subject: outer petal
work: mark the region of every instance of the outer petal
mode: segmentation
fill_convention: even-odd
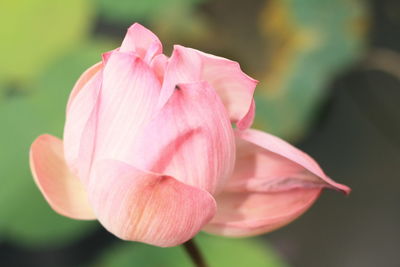
[[[272,191],[276,185],[277,191],[288,190],[294,188],[304,188],[325,187],[335,189],[347,194],[351,191],[347,186],[335,182],[326,176],[316,161],[306,154],[288,143],[277,137],[257,130],[250,129],[245,131],[236,131],[238,150],[242,156],[242,160],[238,160],[234,176],[230,183],[231,188],[239,184],[252,187],[252,191],[265,190]],[[256,183],[254,179],[249,180],[249,178],[254,178],[258,180]],[[251,185],[252,181],[256,184]]]
[[[73,173],[83,178],[85,174],[81,171],[78,171],[83,168],[87,169],[89,162],[81,159],[79,160],[82,148],[82,138],[85,134],[87,136],[89,135],[84,133],[90,120],[96,112],[96,107],[98,104],[99,96],[102,84],[103,72],[102,68],[94,73],[97,67],[93,67],[87,71],[87,77],[84,73],[83,78],[81,78],[77,83],[71,94],[68,104],[65,127],[64,128],[64,144],[65,158]],[[91,77],[86,83],[80,82],[80,80],[86,80],[91,74]],[[78,86],[83,83],[82,87]]]
[[[160,41],[156,35],[146,28],[139,24],[135,23],[129,28],[120,48],[120,52],[133,52],[145,61],[145,62],[150,63],[151,59],[155,56],[162,53],[162,45]]]
[[[79,179],[70,172],[63,157],[63,146],[61,140],[51,135],[40,135],[34,142],[31,147],[30,154],[30,163],[32,172],[36,183],[46,199],[54,210],[63,215],[69,217],[76,219],[96,219],[88,202],[87,195]]]
[[[203,74],[204,80],[208,81],[217,91],[229,113],[230,117],[232,121],[238,123],[237,125],[240,129],[244,129],[250,127],[254,118],[254,110],[255,106],[253,96],[255,88],[258,82],[244,73],[241,69],[239,63],[227,59],[202,52],[194,49],[189,49],[197,53],[201,56],[203,64]]]
[[[96,128],[96,133],[95,158],[102,159],[108,158],[119,159],[131,150],[132,146],[136,141],[137,136],[155,113],[159,95],[160,85],[159,81],[151,68],[139,58],[132,54],[115,51],[110,57],[104,71],[102,88],[98,108],[97,114],[94,118],[98,121],[92,125]],[[91,140],[87,140],[90,145]]]
[[[166,100],[173,89],[173,84],[203,80],[208,82],[217,92],[221,98],[228,112],[232,122],[238,123],[238,128],[243,129],[247,128],[252,124],[254,117],[254,110],[255,106],[253,100],[253,96],[255,88],[258,82],[242,72],[238,63],[224,58],[211,55],[197,50],[176,45],[168,66],[166,72],[166,77],[163,85],[162,94],[166,94],[167,98],[161,97],[161,102]]]
[[[73,101],[78,94],[81,90],[87,83],[93,79],[94,75],[100,71],[102,70],[103,64],[102,62],[99,62],[89,68],[83,73],[75,84],[70,94],[67,105],[67,113]]]
[[[227,113],[214,89],[206,83],[195,83],[191,84],[179,84],[165,106],[136,139],[136,146],[129,151],[122,159],[139,168],[172,176],[184,183],[204,189],[212,193],[219,190],[232,173],[235,159],[235,148],[233,132]]]
[[[203,229],[204,231],[218,235],[235,237],[250,236],[261,234],[273,231],[289,223],[297,218],[309,208],[319,196],[321,189],[310,189],[306,190],[294,189],[290,191],[269,193],[240,192],[236,193],[227,192],[223,193],[216,198],[218,210],[216,216]]]
[[[233,177],[228,183],[222,194],[217,197],[218,213],[205,229],[210,232],[225,235],[235,236],[252,235],[271,231],[290,222],[302,214],[317,199],[323,187],[339,190],[347,194],[351,190],[343,185],[336,183],[326,176],[318,165],[311,157],[277,137],[256,130],[236,131],[237,138],[238,156]]]
[[[95,169],[96,181],[90,184],[90,200],[99,219],[106,229],[123,239],[142,242],[163,247],[178,245],[193,237],[212,217],[215,213],[216,207],[213,197],[206,191],[186,185],[169,176],[141,171],[127,164],[117,161],[105,160],[97,163]]]

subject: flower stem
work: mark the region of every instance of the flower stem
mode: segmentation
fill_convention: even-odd
[[[195,243],[193,239],[190,240],[183,244],[186,251],[189,255],[192,260],[192,261],[196,267],[207,267],[207,265],[198,247]]]

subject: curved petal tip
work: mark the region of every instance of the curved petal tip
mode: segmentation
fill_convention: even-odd
[[[50,205],[54,210],[62,215],[76,219],[81,219],[83,220],[96,219],[88,202],[86,192],[80,181],[75,175],[71,173],[64,159],[63,150],[63,145],[61,140],[53,136],[45,134],[38,137],[31,146],[30,153],[30,163],[32,174],[37,185]]]
[[[216,211],[215,199],[206,191],[181,183],[172,177],[139,170],[132,166],[122,162],[111,160],[103,160],[95,164],[96,182],[90,185],[90,200],[100,221],[106,229],[120,238],[126,240],[142,242],[162,247],[176,246],[185,242],[194,236],[214,215]]]

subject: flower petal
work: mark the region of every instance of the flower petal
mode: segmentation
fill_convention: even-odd
[[[248,180],[250,177],[263,179],[262,183],[266,186],[269,192],[273,189],[265,182],[272,182],[272,187],[277,186],[278,191],[300,187],[300,188],[323,187],[338,190],[346,194],[350,194],[350,188],[344,185],[335,182],[328,177],[326,175],[315,160],[305,153],[279,138],[270,134],[252,129],[244,131],[236,131],[238,149],[240,153],[244,157],[242,161],[238,160],[236,168],[238,173],[243,175],[238,175],[232,179],[232,183],[237,183],[244,179]],[[256,162],[251,165],[249,163],[250,158],[246,158],[246,155],[254,155]]]
[[[30,152],[30,163],[32,172],[37,185],[52,208],[57,212],[68,217],[85,220],[90,219],[96,219],[88,202],[86,192],[79,179],[70,172],[64,158],[62,141],[54,136],[48,135],[41,135],[32,144]]]
[[[319,196],[321,189],[310,189],[306,190],[296,189],[288,191],[269,193],[240,192],[236,193],[226,192],[219,195],[216,198],[218,210],[214,218],[202,229],[207,232],[218,235],[235,237],[252,236],[261,234],[273,231],[293,221],[306,211],[314,202]]]
[[[99,62],[89,68],[83,73],[75,84],[70,94],[67,105],[67,113],[73,101],[78,94],[81,90],[94,76],[97,73],[101,70],[103,66],[102,62]]]
[[[230,117],[232,121],[238,123],[238,127],[242,129],[250,127],[254,118],[254,108],[255,106],[253,100],[254,91],[258,81],[245,74],[241,69],[239,63],[223,58],[192,49],[193,51],[198,53],[201,56],[203,64],[203,74],[202,72],[203,79],[207,81],[216,89],[229,113]],[[240,121],[244,119],[244,123]]]
[[[167,65],[168,59],[168,57],[163,54],[161,54],[156,56],[155,56],[151,62],[150,65],[153,70],[158,78],[160,82],[160,84],[163,82],[164,78],[165,70]]]
[[[228,182],[222,194],[217,197],[218,211],[216,215],[205,230],[213,233],[232,236],[240,236],[253,235],[274,230],[292,221],[308,209],[317,198],[323,188],[332,188],[347,194],[351,191],[347,186],[336,183],[326,176],[320,167],[311,157],[277,137],[256,130],[236,131],[237,141],[237,159],[233,177]]]
[[[219,190],[232,173],[235,157],[235,148],[233,132],[228,116],[220,99],[214,90],[207,83],[180,84],[176,86],[174,93],[166,104],[143,131],[141,135],[136,138],[136,147],[129,150],[122,160],[142,169],[173,176],[178,180],[190,185],[198,187],[213,193]]]
[[[240,130],[245,130],[251,126],[253,124],[255,116],[255,100],[253,99],[251,103],[248,111],[247,114],[244,115],[244,117],[237,121],[237,128]]]
[[[131,150],[132,144],[135,143],[137,134],[141,132],[143,128],[154,114],[159,96],[160,84],[155,74],[151,68],[139,58],[132,54],[114,51],[104,69],[102,88],[96,118],[97,122],[92,125],[96,128],[95,158],[99,159],[110,158],[119,159]]]
[[[197,50],[176,45],[166,70],[166,74],[162,90],[161,104],[164,103],[171,93],[175,84],[200,81],[207,81],[217,92],[221,98],[223,103],[229,114],[231,121],[237,123],[240,129],[246,129],[252,124],[254,117],[254,106],[253,96],[255,88],[258,82],[242,72],[238,63],[227,59],[202,52]]]
[[[176,84],[190,83],[204,81],[201,76],[202,63],[199,55],[190,51],[179,45],[174,45],[174,49],[172,54],[167,63],[165,69],[164,78],[162,86],[161,91],[159,102],[159,107],[163,107],[168,100],[174,92]]]
[[[95,181],[90,184],[90,199],[99,220],[107,230],[122,239],[142,242],[163,247],[176,246],[192,238],[212,217],[215,213],[216,207],[213,197],[206,191],[183,184],[172,177],[148,172],[141,171],[127,164],[111,160],[104,160],[97,163],[95,167]]]
[[[77,86],[74,88],[70,98],[66,116],[66,120],[64,128],[64,148],[65,158],[72,172],[80,177],[85,178],[83,172],[78,171],[84,167],[88,169],[88,162],[81,159],[79,159],[82,148],[82,137],[84,134],[91,117],[95,113],[99,95],[102,84],[103,72],[103,68],[99,68],[102,64],[98,64],[99,70],[93,74],[97,67],[93,67],[87,71],[88,75],[92,74],[92,76],[81,88]],[[77,85],[81,84],[78,80]]]
[[[120,52],[133,52],[147,63],[150,63],[151,59],[155,56],[162,53],[162,45],[160,41],[156,35],[146,28],[139,24],[135,23],[129,28],[120,48]]]

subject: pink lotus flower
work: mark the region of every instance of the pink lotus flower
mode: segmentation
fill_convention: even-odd
[[[64,141],[47,134],[38,137],[31,146],[30,162],[33,175],[38,186],[53,209],[64,216],[82,220],[97,219],[109,231],[122,239],[143,242],[159,246],[175,246],[188,240],[201,230],[211,233],[228,236],[249,236],[271,231],[290,222],[302,214],[316,199],[323,188],[333,188],[348,194],[350,189],[329,179],[311,157],[278,138],[260,131],[249,129],[253,120],[255,108],[253,94],[257,82],[242,72],[238,63],[189,48],[176,45],[170,58],[162,54],[162,45],[154,34],[139,24],[134,24],[129,30],[120,48],[104,54],[101,62],[88,69],[77,82],[69,97],[64,134]],[[232,129],[232,123],[236,124],[236,129]]]

